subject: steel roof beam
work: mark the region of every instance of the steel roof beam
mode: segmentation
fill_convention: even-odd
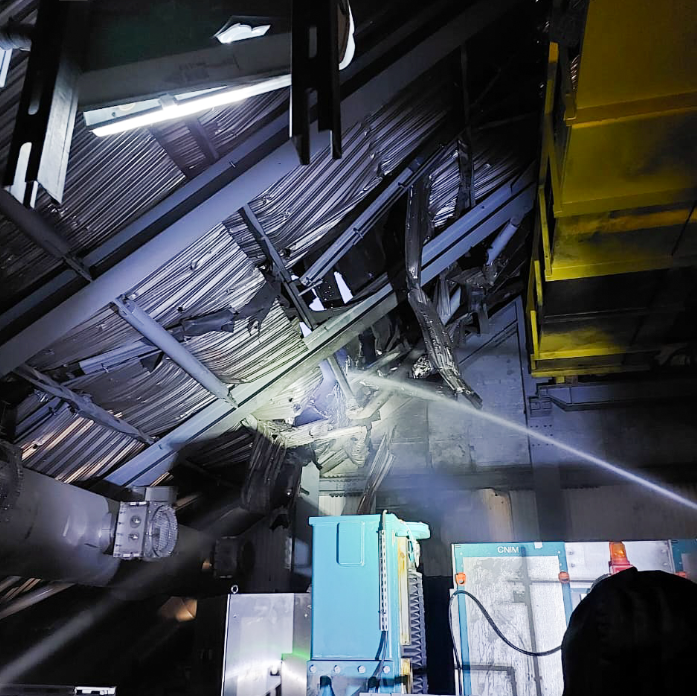
[[[259,245],[267,259],[273,266],[298,313],[300,319],[306,324],[309,329],[314,330],[318,324],[313,312],[305,302],[293,280],[291,274],[277,250],[263,228],[260,222],[249,206],[245,205],[239,212],[247,227]],[[332,355],[326,359],[344,395],[350,400],[355,398],[347,379],[336,357]]]
[[[0,376],[6,374],[55,341],[118,297],[126,293],[189,246],[233,211],[240,208],[297,167],[297,157],[293,145],[288,139],[287,116],[283,114],[249,138],[242,145],[117,234],[83,260],[87,267],[111,266],[95,279],[11,337],[0,346]],[[463,10],[431,35],[414,38],[411,47],[398,58],[375,74],[369,65],[359,74],[348,75],[342,87],[341,118],[345,128],[349,128],[391,101],[398,93],[456,49],[465,41],[518,2],[518,0],[480,0]],[[71,273],[61,275],[38,292],[45,299],[64,290],[75,278]],[[30,298],[0,320],[2,328],[14,321],[21,323],[23,310],[40,311]],[[315,123],[312,130],[313,156],[322,150]],[[135,247],[136,238],[146,240]],[[124,256],[124,247],[134,250]]]
[[[321,255],[303,275],[300,280],[306,286],[313,286],[319,283],[352,247],[362,240],[380,218],[411,186],[432,169],[449,145],[455,145],[452,141],[444,145],[444,136],[446,129],[441,134],[422,147],[417,155],[401,164],[390,179],[381,188],[378,194],[369,204],[348,226],[341,234]]]
[[[176,364],[215,397],[233,406],[237,404],[230,394],[230,387],[217,378],[209,369],[194,356],[161,325],[132,300],[123,297],[115,299],[114,304],[119,315],[137,331],[156,346]]]
[[[0,212],[9,220],[14,223],[18,230],[51,256],[61,260],[86,280],[91,280],[91,276],[88,270],[72,251],[67,241],[39,214],[33,210],[25,207],[12,195],[4,189],[0,189]]]
[[[86,395],[79,394],[60,384],[28,365],[23,365],[15,368],[15,373],[23,379],[29,382],[40,390],[67,403],[81,416],[97,423],[112,430],[122,433],[147,444],[153,444],[155,439],[143,431],[91,401]]]

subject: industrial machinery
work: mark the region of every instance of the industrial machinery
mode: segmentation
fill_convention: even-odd
[[[197,618],[197,693],[230,696],[261,696],[274,691],[285,696],[355,696],[369,692],[419,694],[428,692],[424,605],[419,542],[431,535],[424,523],[406,522],[384,511],[381,515],[313,517],[313,567],[311,593],[283,594],[233,594],[200,602]],[[450,635],[434,649],[453,649],[455,693],[465,696],[553,696],[563,692],[560,644],[573,610],[598,580],[631,567],[641,570],[659,570],[693,578],[697,577],[697,540],[665,541],[623,542],[546,542],[459,544],[452,545],[452,589],[450,593]]]
[[[333,692],[337,696],[348,696],[365,691],[426,693],[425,664],[425,635],[421,576],[417,571],[420,551],[418,542],[431,536],[428,527],[424,523],[404,522],[391,514],[313,518],[312,646],[308,668],[308,695]]]
[[[549,56],[543,122],[535,238],[529,278],[528,302],[532,374],[541,377],[561,377],[641,370],[680,351],[694,338],[693,323],[686,315],[692,305],[697,245],[697,170],[694,156],[697,145],[697,65],[693,42],[697,19],[692,2],[676,0],[658,4],[645,0],[632,3],[631,14],[621,0],[559,3],[551,18]]]
[[[199,692],[229,696],[261,696],[268,693],[350,696],[368,691],[426,693],[425,632],[421,575],[417,570],[420,554],[419,541],[431,535],[426,524],[402,521],[393,514],[310,518],[313,531],[313,569],[311,594],[235,594],[198,603],[195,681]]]
[[[451,599],[457,687],[459,694],[483,696],[551,696],[563,693],[563,681],[560,645],[572,612],[598,580],[634,566],[639,570],[660,570],[696,579],[694,564],[697,559],[697,540],[666,541],[624,542],[554,542],[456,544],[451,547],[455,590]],[[485,608],[488,618],[477,604],[477,600]]]

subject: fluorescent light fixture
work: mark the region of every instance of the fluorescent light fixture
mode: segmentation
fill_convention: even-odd
[[[291,82],[290,74],[266,79],[254,84],[224,89],[184,100],[170,97],[160,108],[110,122],[92,129],[95,134],[100,137],[114,134],[189,116],[199,112],[245,100],[247,98],[290,86]]]
[[[215,35],[219,42],[225,44],[229,44],[235,42],[258,37],[265,35],[270,28],[270,25],[262,25],[255,27],[249,25],[238,23],[233,24],[233,25],[222,30]]]
[[[190,116],[204,111],[242,101],[248,98],[291,86],[291,75],[281,75],[257,81],[252,84],[231,87],[213,88],[177,95],[165,95],[129,104],[109,106],[84,112],[85,121],[89,129],[99,137],[115,134]],[[237,23],[219,32],[216,36],[220,42],[225,44],[262,36],[268,32],[270,25],[263,25],[256,27]],[[349,65],[355,55],[354,22],[352,12],[349,16],[349,36],[345,54],[339,67],[341,71]]]

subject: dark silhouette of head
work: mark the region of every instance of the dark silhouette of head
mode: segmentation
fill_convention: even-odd
[[[695,677],[694,662],[697,651],[697,584],[678,576],[658,571],[640,572],[632,568],[600,581],[574,611],[562,643],[562,658],[565,688],[563,696],[619,696],[647,696],[694,693]]]

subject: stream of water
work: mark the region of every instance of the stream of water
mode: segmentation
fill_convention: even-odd
[[[360,377],[360,381],[371,387],[401,392],[414,397],[441,403],[452,409],[456,409],[473,418],[478,418],[557,448],[575,456],[628,481],[637,484],[674,502],[697,511],[697,503],[653,481],[612,463],[525,426],[484,410],[478,410],[463,401],[457,401],[415,384],[413,380],[398,380],[372,375]]]

